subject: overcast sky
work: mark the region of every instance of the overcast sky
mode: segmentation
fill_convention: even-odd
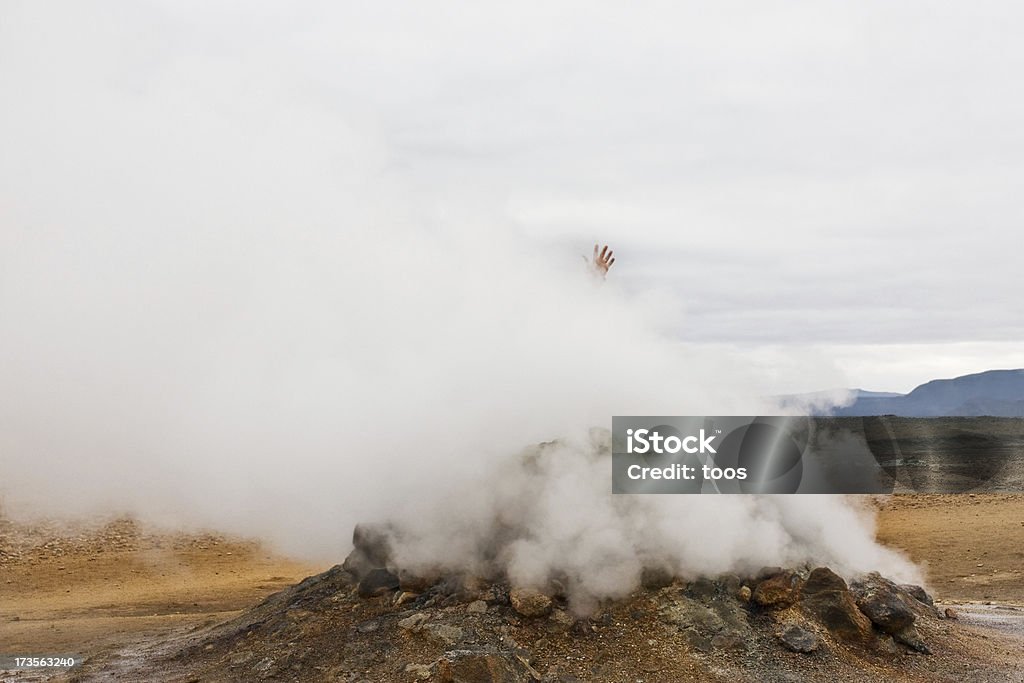
[[[677,294],[683,305],[666,308],[667,322],[683,340],[745,348],[768,363],[781,348],[832,358],[854,387],[902,391],[928,379],[999,367],[1024,367],[1020,250],[1024,179],[1024,6],[1014,2],[829,2],[501,3],[422,3],[18,2],[0,0],[0,265],[24,260],[30,232],[60,227],[83,242],[131,196],[144,197],[156,187],[189,200],[191,210],[231,222],[231,211],[211,198],[243,176],[251,182],[245,196],[260,213],[298,222],[317,209],[316,192],[354,192],[388,202],[400,186],[408,219],[428,227],[449,220],[515,232],[538,249],[562,250],[574,262],[595,238],[613,244],[619,257],[612,276],[627,289],[661,288]],[[274,187],[301,176],[310,200],[301,210],[274,195]],[[805,390],[796,367],[780,367],[779,390]],[[260,240],[234,224],[224,228],[242,240]]]

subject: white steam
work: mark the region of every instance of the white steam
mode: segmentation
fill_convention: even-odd
[[[48,17],[26,4],[12,11],[0,35],[0,86],[14,96],[0,111],[0,495],[10,512],[72,515],[117,509],[161,523],[202,525],[263,537],[291,552],[338,559],[346,552],[354,522],[392,518],[417,531],[403,550],[409,561],[471,567],[499,517],[530,531],[502,560],[515,580],[529,584],[554,571],[578,574],[582,595],[601,597],[628,591],[646,557],[655,555],[685,574],[811,559],[847,570],[907,571],[896,557],[873,544],[871,526],[840,499],[827,497],[611,497],[610,472],[581,437],[616,414],[764,414],[772,411],[755,398],[772,392],[760,371],[733,355],[677,343],[660,330],[678,323],[678,308],[661,297],[623,294],[613,276],[602,286],[580,271],[577,252],[523,239],[486,193],[436,197],[401,167],[402,156],[388,132],[358,108],[332,107],[297,85],[301,80],[281,60],[239,59],[213,43],[194,50],[179,33],[151,46],[138,17],[77,16],[73,5]],[[564,437],[570,440],[542,476],[517,476],[519,452],[528,444]]]

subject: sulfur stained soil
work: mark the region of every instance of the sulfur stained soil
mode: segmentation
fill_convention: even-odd
[[[192,534],[144,529],[130,520],[110,520],[76,524],[20,523],[0,519],[0,654],[82,654],[103,665],[96,680],[140,680],[132,675],[116,676],[120,659],[126,670],[141,664],[136,658],[203,635],[211,626],[235,619],[273,593],[328,568],[280,556],[256,543],[212,533]],[[933,633],[937,656],[907,655],[904,680],[1024,680],[1024,613],[1011,608],[1024,605],[1024,495],[994,494],[960,495],[904,495],[869,501],[878,508],[878,539],[905,552],[925,569],[926,585],[943,607],[950,605],[960,613],[960,620],[939,622]],[[584,638],[532,634],[530,622],[511,627],[519,639],[536,636],[567,671],[578,661],[607,659],[608,681],[626,674],[607,653],[631,648],[636,656],[630,680],[738,680],[730,662],[687,657],[668,640],[639,632],[653,625],[630,624],[631,610],[626,606],[613,614],[611,624]],[[359,619],[361,623],[388,609],[371,601],[354,602],[332,631],[341,643]],[[803,671],[804,680],[859,680],[852,672],[859,666],[876,666],[870,658],[835,668]],[[234,680],[205,674],[177,679],[174,671],[164,671],[167,680]],[[47,680],[34,674],[0,674],[0,680]],[[413,680],[408,676],[375,674],[365,680]],[[804,656],[782,651],[779,655],[804,666]]]

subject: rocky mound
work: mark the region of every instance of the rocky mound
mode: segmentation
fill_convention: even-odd
[[[504,582],[468,576],[418,577],[389,565],[388,549],[372,529],[358,528],[355,537],[356,548],[345,563],[275,595],[234,620],[137,659],[147,664],[120,674],[132,680],[217,681],[434,681],[442,683],[498,683],[610,681],[749,681],[1004,680],[973,653],[972,633],[956,626],[952,612],[938,609],[922,587],[896,584],[875,573],[848,582],[827,567],[766,568],[752,576],[728,575],[684,581],[660,571],[644,572],[644,586],[628,598],[603,605],[593,614],[578,617],[567,610],[567,597],[557,579],[541,590],[511,587]],[[80,680],[107,680],[114,670],[85,669]]]

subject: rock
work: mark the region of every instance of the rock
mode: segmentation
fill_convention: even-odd
[[[828,568],[821,567],[813,570],[803,587],[801,607],[819,622],[833,635],[842,640],[853,642],[867,642],[872,632],[871,622],[858,608],[844,580]]]
[[[447,653],[437,664],[436,679],[439,683],[526,683],[532,680],[532,676],[519,660],[512,656],[503,653],[467,650],[456,650]]]
[[[776,635],[784,647],[794,652],[801,653],[810,653],[815,651],[818,647],[818,637],[813,633],[796,624],[786,624]]]
[[[360,549],[357,548],[352,550],[341,565],[343,569],[351,574],[358,581],[373,569],[377,568]]]
[[[575,622],[574,618],[564,610],[559,609],[555,609],[551,612],[550,619],[557,630],[562,630],[570,628]]]
[[[920,586],[911,584],[904,584],[899,586],[900,589],[918,601],[929,606],[934,606],[933,598]]]
[[[894,640],[905,645],[918,652],[925,654],[931,654],[931,650],[924,642],[916,628],[913,626],[908,626],[900,631],[892,634]]]
[[[674,578],[672,572],[664,567],[645,567],[641,573],[641,585],[646,589],[651,590],[655,590],[666,587],[672,584]]]
[[[752,592],[749,586],[744,585],[739,588],[737,592],[737,597],[740,601],[745,603],[750,602],[752,596]]]
[[[751,596],[754,603],[766,608],[777,609],[788,607],[796,602],[800,593],[802,581],[796,573],[791,571],[787,571],[775,575],[758,583]]]
[[[470,603],[466,608],[466,612],[472,614],[481,614],[487,612],[487,603],[482,600],[477,600]]]
[[[436,577],[425,576],[402,569],[398,571],[399,586],[402,591],[412,593],[423,593],[437,582]]]
[[[403,591],[397,594],[395,599],[393,605],[397,607],[417,598],[420,594]]]
[[[744,583],[739,575],[732,573],[726,573],[719,577],[718,581],[725,593],[731,595],[736,595]]]
[[[491,585],[479,598],[489,603],[506,604],[510,602],[507,588],[500,585]]]
[[[706,651],[712,648],[724,650],[739,651],[745,650],[752,635],[746,610],[735,601],[730,599],[719,599],[703,602],[682,597],[661,610],[660,615],[663,621],[678,627],[691,647],[700,651]]]
[[[682,630],[693,628],[704,634],[715,634],[725,629],[727,625],[720,615],[702,603],[692,600],[684,599],[677,603],[664,608],[661,613],[661,617],[665,622],[676,625]]]
[[[425,622],[426,622],[428,618],[426,614],[421,612],[418,612],[397,622],[400,629],[407,630],[414,630]]]
[[[386,567],[391,557],[390,533],[387,526],[376,524],[356,524],[353,533],[353,544],[374,567]]]
[[[915,616],[909,607],[904,603],[899,595],[891,592],[877,592],[873,591],[863,594],[855,594],[855,601],[859,609],[881,630],[890,634],[894,634],[914,624]]]
[[[535,617],[546,616],[552,610],[552,601],[550,597],[533,589],[521,588],[510,591],[510,599],[513,609],[522,616],[529,617]]]
[[[370,633],[378,630],[380,623],[380,619],[370,619],[356,625],[356,630],[360,633]]]
[[[952,608],[947,607],[944,611],[944,615],[947,619],[951,619],[955,620],[958,619],[958,613]]]
[[[914,598],[911,593],[877,573],[872,573],[850,585],[858,607],[879,629],[894,636],[897,641],[905,644],[920,652],[927,650],[914,627],[916,616],[915,610],[925,613],[934,614],[934,608],[923,601]]]
[[[458,627],[445,624],[430,624],[423,627],[422,631],[431,640],[443,646],[449,647],[458,643],[463,637],[463,630]]]
[[[711,639],[711,644],[714,649],[732,652],[740,652],[745,651],[747,647],[745,638],[738,633],[730,631],[725,631],[717,634]]]
[[[399,589],[399,581],[397,576],[385,569],[379,568],[371,570],[360,579],[358,586],[358,595],[365,598],[393,591]]]
[[[691,582],[687,585],[686,593],[688,596],[698,600],[708,600],[714,597],[718,591],[718,587],[715,582],[708,578],[703,577]]]
[[[804,593],[811,594],[832,591],[848,591],[849,587],[843,578],[838,575],[829,568],[825,567],[820,567],[813,570],[808,577],[804,587]]]

